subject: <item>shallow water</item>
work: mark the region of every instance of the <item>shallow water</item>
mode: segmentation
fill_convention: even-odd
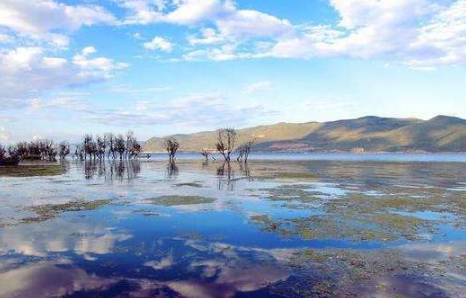
[[[431,161],[432,157],[416,160],[387,158],[372,160],[337,159],[307,160],[260,157],[245,166],[233,161],[230,166],[217,162],[205,162],[180,158],[175,166],[160,160],[121,162],[67,162],[53,169],[29,170],[25,165],[19,177],[2,171],[0,177],[0,297],[297,297],[466,297],[466,164],[450,158]]]

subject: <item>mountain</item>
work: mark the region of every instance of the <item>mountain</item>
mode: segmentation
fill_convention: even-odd
[[[416,151],[435,152],[466,152],[466,120],[447,116],[438,116],[429,120],[423,120],[411,118],[405,119],[368,116],[356,119],[342,120],[329,122],[287,123],[260,126],[238,130],[237,146],[249,140],[256,140],[254,150],[263,151],[307,151],[326,152],[331,151],[382,152],[412,152]],[[213,149],[215,145],[216,135],[215,131],[170,136],[177,139],[180,143],[180,151],[199,151],[203,149]],[[144,151],[162,151],[163,138],[152,138],[145,142]]]

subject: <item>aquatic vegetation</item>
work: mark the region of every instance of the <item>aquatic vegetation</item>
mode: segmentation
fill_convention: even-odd
[[[57,216],[64,212],[82,211],[86,211],[95,210],[109,204],[112,200],[102,199],[103,200],[87,201],[75,201],[69,202],[62,204],[51,204],[39,205],[27,208],[25,210],[37,214],[37,217],[26,218],[22,220],[24,223],[37,222],[48,220]]]
[[[185,183],[178,183],[173,186],[180,187],[188,187],[201,188],[204,186],[200,183],[194,182],[189,182]]]
[[[66,170],[61,165],[51,164],[49,165],[21,165],[14,167],[0,167],[0,177],[24,177],[45,176],[55,176],[64,174]]]
[[[216,199],[199,196],[185,196],[171,195],[169,196],[161,196],[156,198],[150,199],[150,202],[157,205],[169,206],[190,205],[204,204],[208,204],[212,203],[216,201]]]

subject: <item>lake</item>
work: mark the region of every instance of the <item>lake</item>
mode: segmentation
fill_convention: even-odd
[[[86,162],[68,160],[60,164],[25,164],[16,169],[0,168],[0,297],[166,297],[208,298],[225,297],[466,297],[466,156],[450,154],[432,155],[382,154],[255,154],[247,165],[236,162],[204,161],[197,154],[180,154],[176,164],[167,164],[165,155],[153,154],[151,160]]]

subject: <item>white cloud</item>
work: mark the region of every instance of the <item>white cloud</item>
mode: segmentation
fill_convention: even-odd
[[[376,59],[405,64],[417,69],[428,69],[440,65],[452,65],[465,64],[466,58],[466,0],[408,0],[404,1],[382,0],[328,0],[329,5],[333,8],[339,18],[334,22],[309,25],[293,24],[287,20],[255,10],[241,9],[231,0],[176,0],[157,2],[146,0],[114,0],[127,9],[126,23],[140,24],[159,23],[170,23],[199,29],[198,34],[188,35],[188,42],[196,48],[190,48],[182,56],[187,60],[225,60],[269,57],[307,59],[327,57],[346,57],[360,59]]]
[[[258,92],[265,91],[270,89],[272,85],[272,83],[268,81],[257,81],[259,82],[255,82],[247,86],[246,85],[245,93],[248,94],[253,94]]]
[[[128,12],[125,23],[132,24],[169,23],[180,25],[196,26],[201,27],[201,37],[190,37],[190,41],[194,44],[208,44],[216,42],[225,41],[235,42],[249,38],[256,37],[276,37],[291,33],[293,27],[289,21],[280,19],[274,16],[253,10],[246,10],[238,9],[233,1],[229,0],[175,0],[165,3],[165,5],[159,5],[148,0],[114,0],[123,7],[127,8]],[[209,26],[214,26],[214,28],[209,28]]]
[[[152,50],[159,50],[165,52],[171,52],[173,48],[173,44],[167,40],[162,37],[158,36],[155,36],[150,42],[146,42],[143,44],[145,49]]]
[[[196,94],[176,100],[166,103],[161,103],[157,101],[138,101],[133,108],[114,110],[96,110],[88,111],[87,114],[91,121],[108,124],[124,126],[159,125],[176,125],[190,127],[198,127],[214,129],[225,125],[240,126],[247,124],[252,119],[257,119],[263,116],[272,114],[273,112],[259,105],[249,106],[230,105],[223,96],[216,94]]]
[[[1,109],[5,109],[17,107],[23,107],[27,105],[25,100],[36,97],[47,91],[62,87],[81,85],[99,81],[105,80],[111,77],[115,71],[125,68],[127,64],[115,62],[111,59],[103,57],[98,57],[94,58],[88,57],[96,50],[90,47],[84,49],[81,53],[76,55],[70,60],[60,57],[49,56],[45,49],[38,47],[17,47],[19,48],[8,50],[0,50],[0,88],[1,89],[0,98],[2,101]]]
[[[446,1],[438,2],[427,0],[394,1],[384,0],[375,1],[365,0],[333,0],[329,1],[341,17],[338,25],[328,26],[315,26],[307,29],[297,37],[279,40],[266,56],[292,58],[341,57],[361,58],[365,59],[374,58],[398,62],[412,66],[418,69],[428,69],[440,65],[451,65],[464,64],[466,57],[466,0],[455,1],[449,6],[442,6]]]
[[[0,126],[0,144],[2,144],[9,143],[10,141],[11,136],[3,126]]]
[[[33,1],[25,0],[2,0],[0,3],[0,25],[21,36],[25,36],[36,39],[44,40],[59,46],[66,46],[68,43],[68,39],[64,34],[71,32],[85,26],[90,26],[95,24],[104,23],[111,24],[116,22],[115,18],[108,12],[100,6],[90,5],[82,5],[72,6],[50,0],[37,0]]]
[[[30,100],[29,105],[32,109],[38,110],[45,109],[60,109],[78,111],[84,111],[91,108],[90,106],[84,102],[81,98],[77,97],[69,96],[65,96],[63,97],[57,97],[49,99],[43,99],[35,98]]]

